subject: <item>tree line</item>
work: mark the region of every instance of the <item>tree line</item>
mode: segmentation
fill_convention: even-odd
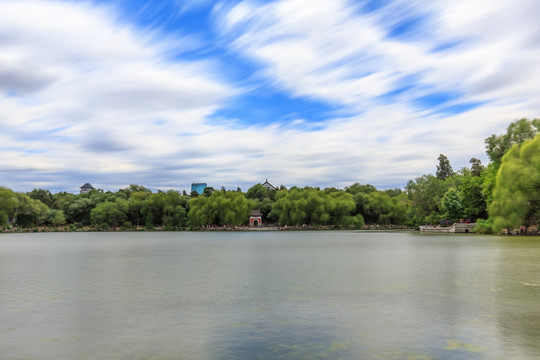
[[[504,228],[537,225],[540,213],[540,119],[520,119],[510,124],[504,134],[490,136],[485,141],[489,163],[485,166],[476,158],[470,159],[470,166],[454,171],[448,158],[444,154],[439,155],[435,173],[423,175],[409,181],[403,189],[378,190],[373,185],[356,183],[342,189],[313,187],[268,189],[261,184],[255,184],[244,193],[239,188],[235,191],[206,188],[202,194],[181,192],[171,190],[154,192],[140,185],[131,185],[116,192],[96,190],[83,194],[61,192],[53,194],[48,190],[36,189],[27,193],[16,192],[0,186],[0,223],[3,228],[19,227],[24,228],[69,226],[73,229],[84,227],[103,228],[161,228],[168,230],[227,225],[238,226],[247,224],[250,212],[257,209],[261,212],[265,223],[281,225],[305,225],[344,228],[361,228],[366,224],[391,225],[414,227],[425,224],[436,224],[469,221],[478,223],[477,229],[482,232],[497,232]]]

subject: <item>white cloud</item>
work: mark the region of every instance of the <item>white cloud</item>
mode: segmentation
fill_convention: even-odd
[[[221,6],[213,8],[232,51],[260,65],[260,73],[249,78],[257,81],[237,87],[222,79],[219,71],[233,65],[214,59],[186,61],[170,56],[198,46],[197,37],[165,35],[120,21],[119,9],[83,2],[20,0],[0,2],[0,170],[43,170],[2,173],[3,179],[16,190],[30,190],[38,185],[55,190],[76,190],[84,181],[113,190],[132,183],[158,188],[188,188],[191,181],[205,181],[214,186],[245,187],[268,178],[274,184],[297,185],[345,186],[357,181],[383,186],[403,186],[407,180],[434,170],[439,152],[447,155],[457,169],[472,157],[483,158],[483,138],[500,131],[515,118],[538,116],[540,85],[540,27],[535,21],[540,13],[535,1],[522,0],[511,4],[505,1],[397,1],[366,15],[353,3],[342,0],[286,0],[263,4],[245,1],[232,8]],[[308,116],[292,117],[290,123],[243,127],[231,119],[209,123],[207,118],[226,104],[229,98],[258,85],[261,78],[280,91],[295,97],[307,97],[341,107],[349,116],[326,119],[317,131]],[[388,38],[387,32],[405,18],[423,16],[427,20],[411,39]],[[435,91],[464,93],[463,97],[429,110],[416,105],[411,100]],[[486,105],[458,115],[441,115],[435,112],[443,106],[483,100]],[[390,101],[382,102],[380,96],[405,85],[413,86]],[[457,44],[437,53],[432,49],[451,43]],[[203,7],[195,1],[186,5]]]
[[[529,44],[540,34],[540,25],[537,20],[540,10],[537,2],[525,0],[514,3],[503,1],[396,1],[375,12],[363,14],[352,2],[332,0],[283,0],[256,7],[246,0],[229,13],[225,36],[229,36],[236,50],[263,66],[263,72],[269,83],[293,95],[313,98],[340,105],[359,115],[351,118],[329,122],[317,141],[325,147],[324,151],[291,140],[307,157],[311,154],[326,155],[341,166],[338,177],[390,183],[406,176],[432,170],[440,151],[464,166],[472,156],[483,158],[483,139],[493,133],[501,132],[508,123],[516,118],[537,116],[540,88],[540,47]],[[411,38],[388,38],[389,30],[402,21],[416,18],[425,19]],[[435,92],[454,93],[463,95],[431,109],[411,100]],[[479,109],[456,115],[441,115],[433,112],[448,106],[485,101]],[[379,96],[408,84],[414,86],[400,95],[388,106],[381,106]],[[397,156],[409,160],[401,162],[394,160]],[[443,51],[433,51],[442,46],[448,47]],[[318,175],[326,174],[326,169],[320,169]]]
[[[184,130],[205,132],[204,119],[210,114],[228,97],[235,94],[236,90],[218,79],[215,68],[208,62],[183,62],[166,58],[172,45],[150,33],[119,23],[112,8],[57,1],[5,1],[0,4],[0,87],[3,94],[0,101],[1,148],[4,155],[0,167],[7,169],[58,167],[58,162],[69,173],[119,173],[142,172],[151,167],[152,161],[166,154],[183,151],[185,144],[181,143],[179,135]],[[65,184],[70,190],[79,185],[75,184]],[[130,182],[128,176],[120,181]],[[182,41],[174,40],[175,47]]]
[[[409,99],[434,91],[457,91],[467,94],[467,100],[493,100],[515,94],[514,84],[524,90],[522,95],[527,95],[540,87],[534,80],[539,76],[539,66],[532,64],[538,60],[540,47],[525,44],[540,33],[537,16],[540,12],[537,2],[525,0],[514,3],[495,1],[396,1],[378,12],[363,14],[352,3],[342,0],[320,0],[315,2],[304,0],[282,0],[256,8],[248,2],[239,3],[227,16],[228,24],[237,26],[232,33],[235,49],[265,65],[267,77],[277,85],[295,95],[312,97],[349,106],[372,106],[372,99],[396,88],[399,80],[406,76],[415,76],[419,82],[404,98]],[[425,18],[424,23],[411,40],[387,37],[392,26],[410,18]],[[501,77],[501,85],[510,90],[502,93],[488,91],[483,84],[494,78]],[[450,43],[446,51],[438,52],[432,50]]]

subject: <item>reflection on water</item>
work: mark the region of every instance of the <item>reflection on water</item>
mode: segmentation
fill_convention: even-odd
[[[501,339],[504,341],[504,347],[512,350],[514,358],[527,358],[520,352],[524,349],[539,358],[540,338],[540,253],[538,249],[538,236],[535,240],[525,237],[516,237],[514,241],[501,244],[503,250],[499,252],[496,282],[496,286],[492,289],[496,299],[496,306],[494,310]]]
[[[295,232],[257,233],[125,233],[7,234],[0,236],[0,347],[3,359],[387,359],[538,359],[540,354],[540,238],[532,238],[440,235],[436,236],[413,233],[333,232]]]

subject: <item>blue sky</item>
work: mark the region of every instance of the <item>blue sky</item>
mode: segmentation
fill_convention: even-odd
[[[37,188],[74,192],[87,181],[102,189],[115,191],[133,183],[154,189],[189,190],[191,182],[205,182],[217,188],[244,189],[267,178],[274,185],[297,186],[345,187],[356,182],[373,184],[379,188],[403,187],[411,178],[434,172],[439,154],[445,154],[457,171],[473,157],[485,160],[484,139],[494,133],[502,133],[510,122],[523,117],[540,117],[540,3],[535,0],[438,0],[396,1],[294,0],[256,1],[163,0],[143,1],[115,0],[76,1],[29,0],[0,0],[0,185],[20,192]]]

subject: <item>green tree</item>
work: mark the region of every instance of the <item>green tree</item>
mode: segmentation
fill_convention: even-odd
[[[301,225],[305,224],[316,225],[335,225],[339,227],[356,227],[364,225],[362,215],[354,213],[356,206],[353,195],[343,191],[334,191],[328,192],[313,188],[307,188],[301,189],[293,186],[289,191],[285,190],[278,191],[275,196],[275,202],[269,217],[275,218],[280,225]]]
[[[186,224],[186,220],[187,212],[185,208],[188,202],[187,198],[181,195],[176,191],[170,190],[165,193],[164,201],[163,216],[163,224],[166,229],[171,230],[180,227],[184,227]]]
[[[354,184],[350,186],[345,188],[345,191],[354,195],[358,193],[371,193],[377,191],[377,190],[373,185],[367,184],[354,183]]]
[[[258,183],[249,188],[245,196],[249,199],[253,199],[261,201],[266,198],[270,199],[270,200],[274,201],[276,190],[266,188],[262,184]]]
[[[152,194],[146,198],[141,209],[141,214],[144,218],[145,222],[145,226],[148,228],[152,228],[155,226],[164,226],[164,212],[166,204],[166,197],[165,192],[159,191]]]
[[[0,187],[0,227],[6,226],[9,224],[13,224],[16,210],[18,203],[16,195],[13,191],[9,189],[4,187]]]
[[[32,213],[33,223],[37,226],[45,225],[44,224],[50,212],[50,211],[49,207],[43,203],[41,201],[32,199],[33,200],[32,209]]]
[[[54,201],[52,207],[53,209],[57,209],[61,210],[65,213],[67,213],[67,210],[72,203],[78,198],[75,194],[65,192],[61,192],[53,195],[53,199]]]
[[[360,214],[354,215],[354,211],[356,207],[353,196],[350,194],[343,191],[328,193],[329,201],[328,211],[330,214],[330,219],[331,223],[339,227],[361,227],[363,224],[363,218]]]
[[[485,170],[482,174],[483,178],[483,192],[489,207],[493,200],[493,192],[495,188],[497,174],[501,165],[502,158],[509,150],[514,145],[518,145],[527,140],[534,138],[536,134],[540,131],[540,119],[527,120],[526,117],[513,122],[508,126],[505,134],[497,135],[494,134],[485,139],[486,148],[486,152],[491,162],[490,162]]]
[[[454,174],[454,172],[447,157],[445,155],[441,154],[438,158],[439,163],[437,167],[436,177],[441,180],[445,180],[446,179]]]
[[[357,192],[359,193],[354,194],[354,199],[356,207],[354,213],[362,215],[366,223],[372,224],[377,222],[377,214],[372,212],[373,208],[369,206],[370,202],[371,202],[372,198],[369,193]]]
[[[260,201],[264,198],[267,197],[267,189],[260,183],[258,183],[249,188],[247,192],[246,193],[246,197],[250,199],[256,199]]]
[[[476,158],[471,158],[469,162],[471,165],[471,175],[473,176],[480,177],[485,169],[480,160]]]
[[[40,189],[35,189],[30,192],[26,194],[32,199],[41,201],[41,202],[49,207],[52,207],[54,201],[52,193],[48,190]]]
[[[127,213],[129,209],[128,201],[121,198],[117,198],[114,202],[108,201],[100,203],[93,209],[91,211],[91,220],[93,224],[108,227],[117,227],[121,225],[126,221],[127,217]]]
[[[25,227],[33,225],[32,214],[33,209],[32,208],[33,200],[27,196],[21,193],[15,192],[16,204],[13,216],[12,214],[13,223],[18,226]]]
[[[484,189],[484,180],[482,176],[484,176],[484,171],[480,177],[475,174],[471,168],[471,171],[466,172],[462,175],[461,180],[460,193],[461,191],[461,203],[463,206],[463,216],[468,219],[474,221],[479,218],[483,219],[487,219],[487,201]]]
[[[276,221],[276,219],[269,217],[270,212],[271,213],[274,202],[270,198],[266,197],[261,200],[254,199],[255,204],[254,207],[255,210],[260,210],[262,214],[263,221]]]
[[[484,190],[484,177],[487,171],[483,171],[478,177],[471,167],[471,170],[467,169],[464,169],[461,174],[459,187],[461,203],[463,206],[463,217],[470,220],[474,221],[477,219],[487,219],[487,207],[486,196]]]
[[[48,214],[45,221],[46,223],[51,225],[56,226],[64,225],[66,222],[65,215],[64,217],[64,212],[61,210],[56,209],[52,209]]]
[[[373,223],[382,224],[388,225],[392,223],[392,214],[394,207],[394,205],[390,196],[387,192],[377,191],[368,194],[368,199],[367,203],[364,208],[365,216],[370,218]]]
[[[16,192],[14,196],[16,200],[12,215],[13,223],[21,227],[42,226],[50,210],[47,206],[40,201],[31,198],[25,194]]]
[[[493,218],[494,229],[498,231],[503,228],[511,227],[517,228],[523,225],[536,224],[540,215],[540,135],[537,135],[534,139],[515,145],[503,156],[501,166],[497,174],[496,183],[493,195],[493,200],[489,207],[490,218]]]
[[[175,227],[186,227],[187,225],[187,213],[186,208],[180,205],[177,205],[174,210],[172,222]]]
[[[443,215],[441,209],[441,201],[444,195],[452,185],[452,178],[443,181],[432,175],[424,175],[408,182],[406,186],[406,190],[408,197],[411,202],[407,217],[412,221],[413,225],[421,225],[421,224],[438,222]]]
[[[393,197],[392,198],[393,207],[390,215],[391,223],[397,225],[403,225],[412,226],[413,222],[406,217],[410,207],[410,202],[408,198],[407,194],[403,192]]]
[[[196,198],[192,198],[189,203],[190,209],[187,215],[189,222],[192,226],[219,225],[232,225],[237,226],[247,223],[249,217],[250,209],[251,211],[256,203],[252,200],[246,198],[244,193],[234,191],[212,192],[210,196],[200,196]]]
[[[492,162],[499,163],[504,155],[513,145],[522,143],[527,140],[534,138],[538,131],[540,131],[540,119],[527,120],[526,117],[513,122],[508,126],[505,134],[499,135],[492,135],[485,140],[486,148],[486,152]]]
[[[308,216],[307,223],[314,225],[324,225],[329,224],[331,219],[331,215],[329,212],[329,198],[326,192],[322,192],[319,190],[311,189],[313,190],[307,190],[305,194],[306,202],[306,213]]]
[[[216,224],[217,217],[211,204],[210,198],[206,196],[199,196],[195,197],[192,197],[190,201],[190,210],[188,213],[188,219],[191,226],[204,226],[214,224]]]
[[[275,196],[275,203],[272,208],[271,216],[277,219],[278,223],[282,225],[300,225],[305,223],[307,215],[305,209],[307,203],[303,197],[301,191],[298,187],[292,187],[289,191],[283,190],[278,191]]]
[[[141,211],[145,201],[151,194],[150,192],[140,191],[132,191],[128,199],[128,217],[133,225],[140,226],[141,220]]]
[[[131,197],[132,194],[136,192],[143,193],[147,193],[149,194],[153,192],[149,189],[143,186],[132,184],[126,188],[122,190],[119,190],[119,192],[124,192],[128,194],[128,198]]]
[[[493,199],[493,191],[495,187],[496,182],[496,178],[500,165],[491,161],[486,167],[482,175],[482,193],[486,200],[488,208],[491,203]]]
[[[216,191],[215,190],[213,187],[206,187],[203,191],[203,195],[208,197],[211,196],[212,193]]]
[[[452,187],[445,194],[442,199],[442,209],[444,212],[444,217],[450,220],[455,221],[463,217],[464,209],[460,192],[456,188]]]
[[[367,184],[354,183],[354,184],[345,188],[345,192],[349,193],[353,195],[356,207],[355,208],[355,214],[359,214],[363,216],[363,221],[370,224],[377,223],[378,219],[378,214],[373,213],[373,207],[369,206],[372,197],[369,195],[378,191],[373,185]]]
[[[354,195],[354,199],[356,206],[356,213],[362,215],[365,222],[370,224],[399,225],[405,225],[406,221],[406,216],[410,201],[405,193],[400,189],[392,189],[381,191],[376,190],[365,193],[359,192]]]
[[[65,211],[66,220],[71,224],[76,223],[87,225],[91,223],[90,215],[91,211],[94,207],[93,201],[87,197],[77,197],[74,201],[70,203],[68,207]]]

